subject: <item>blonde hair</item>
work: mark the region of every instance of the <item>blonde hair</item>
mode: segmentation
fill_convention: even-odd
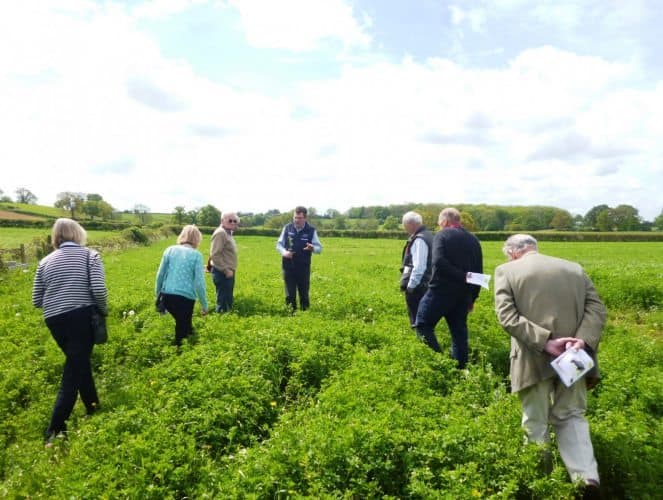
[[[202,240],[202,235],[199,229],[194,225],[187,225],[183,227],[183,228],[177,239],[177,244],[190,244],[192,247],[197,248]]]
[[[51,237],[52,247],[57,250],[63,242],[70,241],[82,246],[85,245],[87,237],[87,233],[81,225],[72,219],[66,218],[58,218],[55,222],[52,228]]]

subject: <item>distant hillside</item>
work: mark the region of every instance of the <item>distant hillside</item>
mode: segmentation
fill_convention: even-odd
[[[36,221],[34,220],[40,221],[45,220],[45,218],[16,212],[8,211],[0,209],[0,219],[5,220],[23,220]]]
[[[62,217],[66,217],[68,213],[60,208],[38,205],[18,203],[0,203],[0,219],[4,219],[17,220],[17,219],[30,220],[50,219]]]
[[[26,204],[9,202],[5,203],[0,203],[0,220],[48,220],[63,217],[71,217],[69,211],[55,207],[32,204]],[[166,224],[172,222],[172,214],[160,213],[151,213],[146,215],[147,223],[157,223]],[[113,220],[124,221],[133,224],[139,221],[139,217],[135,214],[131,212],[116,212],[113,216]],[[76,220],[83,221],[89,220],[89,217],[80,212],[76,212],[75,216]]]

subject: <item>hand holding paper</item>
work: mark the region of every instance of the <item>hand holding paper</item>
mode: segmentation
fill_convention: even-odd
[[[569,348],[550,363],[554,370],[555,369],[563,383],[568,387],[572,385],[594,367],[594,360],[588,355],[584,349]]]
[[[466,283],[478,285],[486,289],[489,289],[489,283],[491,275],[479,273],[469,272],[466,275]]]

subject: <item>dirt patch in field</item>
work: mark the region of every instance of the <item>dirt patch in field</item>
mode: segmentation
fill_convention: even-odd
[[[4,210],[0,210],[0,219],[11,220],[45,220],[45,218],[41,217],[23,214],[18,213]]]

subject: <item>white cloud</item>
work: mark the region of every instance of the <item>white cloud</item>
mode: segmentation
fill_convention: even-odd
[[[129,4],[132,15],[138,18],[157,19],[172,16],[181,12],[195,5],[207,3],[210,0],[149,0],[133,6]]]
[[[272,2],[267,2],[260,0],[230,0],[230,4],[237,8],[240,13],[246,37],[250,44],[260,48],[285,49],[297,52],[311,51],[319,47],[324,40],[339,40],[345,47],[367,47],[371,41],[363,26],[358,24],[351,5],[343,0],[283,0]],[[370,19],[364,14],[364,22],[370,24]]]
[[[474,32],[481,32],[486,21],[486,11],[481,8],[464,9],[456,5],[450,5],[449,8],[452,23],[457,26],[467,23]]]
[[[154,40],[138,28],[131,10],[82,2],[65,11],[30,2],[12,8],[11,22],[4,17],[0,25],[20,55],[0,46],[0,164],[11,166],[0,187],[8,194],[22,185],[31,189],[43,204],[53,203],[60,191],[98,192],[120,210],[141,202],[158,211],[169,211],[178,204],[191,208],[211,203],[223,210],[287,209],[295,204],[344,210],[351,206],[419,201],[458,203],[549,204],[583,213],[598,203],[630,203],[650,219],[658,214],[663,160],[663,85],[637,89],[639,68],[547,47],[524,50],[502,69],[468,69],[445,59],[347,64],[335,79],[301,79],[278,98],[208,80],[185,61],[165,59]],[[272,31],[261,43],[298,50],[311,49],[327,34],[350,44],[363,39],[345,4],[329,3],[342,21],[328,26],[303,6],[299,15],[308,16],[314,28],[289,40]],[[241,2],[242,16],[257,16],[255,4]],[[255,31],[262,21],[252,20],[246,25]],[[186,7],[187,2],[171,2],[172,9]],[[275,14],[279,28],[289,26]]]

